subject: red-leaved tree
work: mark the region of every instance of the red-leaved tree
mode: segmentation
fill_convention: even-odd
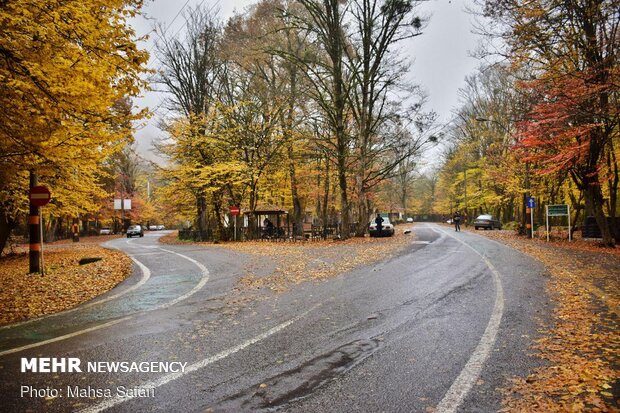
[[[598,71],[583,71],[563,76],[551,76],[520,84],[521,89],[526,89],[535,96],[536,103],[530,112],[528,118],[519,123],[518,140],[527,160],[541,166],[536,172],[543,175],[567,171],[575,183],[585,194],[586,206],[594,216],[601,230],[604,244],[613,245],[613,232],[605,217],[605,202],[602,187],[615,177],[606,160],[613,153],[614,135],[617,122],[610,122],[618,117],[618,108],[610,105],[609,98],[617,91],[611,76],[601,77]],[[615,198],[617,190],[617,181],[616,188],[608,194]],[[610,215],[614,216],[616,208],[608,208]]]

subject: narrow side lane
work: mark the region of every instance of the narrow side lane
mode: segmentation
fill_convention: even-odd
[[[112,326],[124,321],[141,312],[166,308],[174,305],[190,297],[205,286],[209,279],[209,272],[203,264],[182,254],[160,248],[147,238],[144,244],[131,243],[132,253],[128,253],[143,275],[137,283],[105,298],[88,303],[58,314],[35,320],[5,329],[0,336],[0,357],[6,355],[58,341]],[[158,249],[162,255],[149,261],[141,259],[149,264],[151,268],[135,257],[135,251],[153,251]],[[126,251],[125,244],[136,239],[126,240],[120,239],[113,242],[111,246]]]

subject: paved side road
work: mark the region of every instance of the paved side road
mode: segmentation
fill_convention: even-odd
[[[234,291],[236,280],[242,275],[248,256],[225,249],[159,245],[154,235],[132,240],[117,239],[110,245],[124,250],[136,260],[136,274],[105,296],[76,310],[11,328],[0,329],[0,403],[5,411],[165,411],[256,411],[278,409],[291,412],[356,411],[423,412],[435,407],[442,411],[496,411],[501,405],[497,390],[508,378],[525,373],[537,362],[526,356],[537,327],[535,319],[547,313],[543,269],[518,252],[482,237],[429,224],[416,226],[416,238],[403,254],[388,261],[364,267],[321,283],[304,283],[283,294],[264,292],[251,299]],[[21,357],[77,357],[84,363],[98,361],[156,361],[185,363],[181,373],[20,373]],[[109,397],[75,397],[66,387],[109,390]],[[34,397],[23,389],[58,389],[59,397]],[[130,395],[118,393],[118,387],[134,390]]]

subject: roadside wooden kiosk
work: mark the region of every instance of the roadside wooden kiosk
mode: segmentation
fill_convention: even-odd
[[[282,207],[268,204],[258,205],[253,211],[243,211],[247,217],[254,216],[255,226],[254,231],[248,231],[250,234],[254,233],[258,239],[285,240],[288,238],[290,231],[290,221],[288,211]],[[273,227],[272,229],[265,226],[265,219],[267,219],[273,223]],[[249,224],[252,220],[248,219]]]

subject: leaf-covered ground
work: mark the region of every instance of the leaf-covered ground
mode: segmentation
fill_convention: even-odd
[[[238,289],[253,290],[265,288],[278,292],[285,291],[292,285],[308,281],[316,281],[336,276],[352,269],[378,261],[382,261],[400,252],[414,236],[413,234],[404,234],[404,230],[411,229],[410,225],[397,226],[394,237],[369,238],[352,238],[346,241],[332,240],[285,242],[262,241],[234,242],[220,244],[202,243],[211,247],[232,249],[251,255],[246,273],[239,282]],[[165,243],[186,243],[176,240],[175,233],[160,239]]]
[[[0,258],[0,325],[6,324],[62,311],[97,297],[115,286],[130,274],[132,266],[131,260],[123,253],[102,248],[91,242],[77,244],[65,243],[46,245],[44,253],[45,265],[45,276],[27,274],[29,266],[28,255],[24,252]],[[80,266],[78,260],[89,257],[101,257],[102,260]]]
[[[570,243],[563,241],[548,242],[539,239],[531,240],[516,236],[512,231],[476,231],[481,234],[505,243],[535,258],[545,265],[549,275],[548,292],[555,305],[552,325],[541,326],[542,338],[535,343],[535,354],[548,362],[545,366],[535,369],[528,377],[515,379],[509,387],[504,390],[504,411],[515,412],[618,412],[620,401],[619,361],[620,337],[618,333],[618,321],[620,297],[620,248],[608,249],[599,248],[595,242],[580,240]]]

